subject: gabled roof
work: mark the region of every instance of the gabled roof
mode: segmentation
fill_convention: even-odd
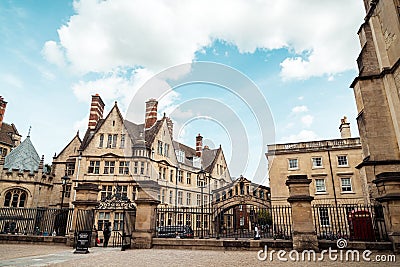
[[[3,122],[1,127],[0,130],[0,143],[2,143],[11,147],[15,146],[14,145],[14,141],[12,139],[12,135],[14,134],[20,136],[14,124],[10,124],[12,125]]]
[[[222,148],[220,147],[217,149],[203,149],[202,156],[203,165],[204,169],[208,172],[211,172],[215,165],[219,155],[222,151]]]
[[[167,118],[165,116],[161,119],[156,121],[152,127],[148,129],[144,129],[144,124],[137,124],[128,120],[123,120],[123,123],[132,142],[132,144],[136,144],[138,140],[143,139],[143,136],[140,135],[144,133],[144,137],[146,148],[150,149],[154,141],[164,122]],[[207,171],[211,171],[214,167],[216,160],[223,149],[220,147],[217,149],[203,149],[202,160],[202,164],[203,168]],[[173,144],[174,150],[182,150],[185,154],[185,160],[184,164],[191,166],[193,165],[193,158],[196,157],[196,150],[188,146],[174,140],[173,139]],[[81,145],[80,150],[84,150],[88,145],[93,138],[93,137],[101,127],[112,111],[111,110],[105,119],[100,119],[93,130],[88,129],[86,132]],[[118,113],[122,120],[122,116],[119,110],[117,104],[112,108],[117,108]]]
[[[157,120],[155,124],[150,128],[145,130],[145,137],[146,145],[149,149],[152,143],[153,143],[156,136],[162,126],[163,122],[164,122],[165,118],[164,118],[160,120]]]
[[[4,168],[8,168],[9,170],[13,169],[24,170],[28,170],[31,172],[37,171],[40,163],[40,158],[30,139],[29,135],[23,142],[9,153],[5,158]]]
[[[79,149],[82,150],[84,150],[89,144],[95,134],[100,128],[102,124],[103,124],[105,120],[104,119],[100,119],[97,123],[95,129],[93,130],[89,129],[89,128],[87,129],[82,141],[81,145]]]
[[[77,131],[77,133],[74,137],[63,149],[59,154],[52,158],[56,158],[55,159],[59,157],[71,144],[75,139],[79,139],[77,140],[81,143],[79,144],[82,144],[82,141],[79,136],[79,131]]]
[[[190,158],[192,158],[196,156],[196,150],[190,147],[179,142],[174,140],[173,143],[174,149],[176,150],[180,150],[184,152],[185,153],[185,157]]]
[[[84,150],[89,144],[91,140],[92,140],[94,136],[108,118],[114,109],[116,109],[117,113],[119,116],[122,122],[124,122],[124,120],[120,111],[117,105],[117,103],[116,101],[113,107],[110,111],[105,119],[99,119],[99,120],[96,125],[95,129],[92,130],[88,128],[85,134],[81,145],[80,150]]]

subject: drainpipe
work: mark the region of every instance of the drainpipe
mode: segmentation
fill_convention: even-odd
[[[328,141],[327,143],[327,150],[329,162],[330,171],[331,179],[333,190],[334,198],[336,213],[336,220],[337,224],[339,222],[339,230],[341,234],[341,225],[339,221],[339,216],[338,206],[336,193],[335,186],[334,178],[333,173],[331,158],[330,151],[330,147]]]

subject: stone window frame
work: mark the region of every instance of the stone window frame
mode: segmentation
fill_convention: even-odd
[[[316,178],[315,181],[315,188],[316,194],[325,194],[327,192],[326,189],[326,183],[325,178]],[[318,185],[318,181],[323,181],[323,187],[324,187],[323,190],[318,190],[318,187],[322,186],[322,185]]]
[[[121,149],[125,148],[125,144],[126,136],[125,134],[121,134],[121,137],[120,148],[123,148]]]
[[[188,192],[186,194],[186,205],[189,206],[191,205],[191,194],[192,193]]]
[[[299,168],[299,159],[297,158],[288,158],[288,170],[298,170]],[[292,163],[296,162],[296,166],[295,166],[290,163],[294,162]],[[292,167],[293,166],[295,167]]]
[[[340,178],[341,184],[341,192],[344,193],[353,193],[353,190],[352,181],[351,177],[342,177]],[[345,185],[344,184],[343,182],[345,179],[349,181],[349,184]],[[349,186],[350,190],[343,190],[344,186],[348,188]]]
[[[169,157],[169,144],[168,143],[164,143],[164,155],[165,157]]]
[[[104,143],[104,134],[100,134],[99,139],[99,148],[102,148]]]
[[[111,216],[111,212],[107,211],[100,211],[98,214],[97,226],[97,230],[100,231],[102,231],[103,230],[103,226],[110,223]]]
[[[157,151],[157,152],[159,155],[163,155],[163,142],[160,140],[158,140]]]
[[[327,227],[331,225],[330,222],[329,211],[328,207],[325,207],[321,206],[323,207],[318,207],[318,210],[319,224],[324,227]]]
[[[178,177],[179,178],[177,178],[179,183],[183,183],[183,171],[182,170],[178,170],[178,175],[177,173]]]
[[[118,231],[122,230],[122,225],[124,220],[124,216],[122,211],[118,212],[114,212],[113,229],[114,231]]]
[[[179,205],[183,205],[183,192],[182,191],[178,191],[178,202],[177,200],[178,204]]]
[[[323,163],[322,157],[320,156],[315,156],[311,158],[312,164],[312,168],[315,169],[320,168],[324,168]],[[320,161],[320,165],[316,165],[315,163],[318,163],[318,158]]]
[[[102,185],[102,187],[100,193],[100,197],[101,201],[105,201],[104,200],[111,197],[113,193],[113,186],[111,185]]]
[[[105,161],[104,162],[104,169],[103,174],[114,174],[115,172],[115,161],[111,160],[112,161],[107,160]]]
[[[90,162],[89,160],[88,173],[91,174],[99,174],[100,172],[100,161],[92,160]]]
[[[109,148],[112,148],[112,138],[113,140],[112,134],[108,134],[107,139],[107,146],[105,147]]]
[[[5,207],[24,208],[26,205],[28,198],[28,194],[25,190],[18,188],[11,188],[13,189],[9,189],[5,194],[5,196],[3,206]]]
[[[119,161],[119,174],[129,174],[130,165],[130,161]]]
[[[346,155],[337,155],[337,163],[338,167],[349,167],[349,165],[348,156]],[[346,164],[342,164],[344,163],[344,158],[346,162]]]

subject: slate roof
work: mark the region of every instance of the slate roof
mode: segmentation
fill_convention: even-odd
[[[166,120],[166,117],[156,121],[152,127],[148,129],[144,129],[144,124],[137,124],[127,120],[124,120],[119,110],[117,105],[115,105],[120,116],[123,121],[125,127],[133,144],[140,144],[140,139],[144,139],[139,134],[144,133],[145,144],[148,150],[153,143],[156,136],[163,124],[164,120]],[[211,171],[215,163],[217,157],[221,151],[221,147],[217,149],[203,149],[202,163],[203,167],[206,171]],[[191,166],[193,166],[193,159],[196,155],[196,150],[188,146],[173,140],[173,144],[174,150],[182,150],[185,154],[185,160],[184,164]],[[111,110],[105,119],[100,119],[97,124],[94,130],[87,129],[81,144],[80,150],[84,150],[88,145],[97,131],[98,131],[111,112]]]
[[[14,124],[10,124],[12,125],[3,122],[1,127],[0,130],[0,143],[13,147],[14,145],[14,143],[12,139],[12,134],[15,134],[20,136]]]
[[[13,169],[17,169],[21,171],[25,170],[29,170],[31,172],[37,171],[40,163],[40,158],[30,139],[29,135],[21,144],[14,149],[5,157],[4,168],[8,168],[9,170]]]
[[[216,160],[218,157],[219,153],[221,153],[221,148],[217,148],[219,149],[203,149],[202,154],[202,159],[203,167],[207,172],[211,172],[215,164]]]

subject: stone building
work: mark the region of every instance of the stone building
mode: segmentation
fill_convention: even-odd
[[[382,204],[385,218],[387,232],[395,250],[400,250],[400,170],[400,48],[400,0],[364,0],[366,16],[358,32],[361,47],[361,51],[357,60],[359,73],[350,86],[354,91],[358,114],[357,119],[362,145],[362,160],[358,167],[368,186],[367,196],[371,199],[371,202]]]
[[[0,207],[22,207],[26,208],[35,207],[47,207],[51,205],[50,200],[53,190],[53,177],[45,171],[43,163],[44,157],[40,158],[28,135],[25,140],[21,143],[21,136],[18,132],[14,124],[8,124],[3,122],[7,102],[0,96],[0,188]]]
[[[287,199],[289,196],[289,190],[285,183],[289,175],[305,175],[313,181],[310,185],[310,194],[314,197],[313,204],[321,205],[330,204],[366,204],[368,199],[364,198],[365,182],[360,176],[359,171],[356,167],[362,160],[361,153],[361,145],[360,138],[351,138],[350,126],[345,117],[341,121],[340,127],[341,137],[340,139],[278,144],[272,144],[268,145],[268,151],[266,154],[269,165],[269,174],[271,193],[271,205],[288,205]]]
[[[195,149],[173,139],[173,121],[164,115],[161,119],[157,119],[157,109],[158,103],[154,98],[146,102],[146,110],[144,123],[136,124],[123,118],[116,102],[104,119],[103,114],[105,105],[99,95],[92,95],[88,128],[82,140],[76,135],[62,151],[54,157],[52,173],[56,177],[55,188],[61,185],[61,179],[66,173],[70,178],[65,203],[72,203],[74,199],[74,190],[70,191],[71,186],[75,187],[78,183],[83,181],[97,184],[101,190],[98,195],[98,200],[102,201],[112,196],[116,192],[117,186],[122,195],[133,201],[137,198],[138,184],[153,181],[156,185],[156,193],[152,196],[161,202],[160,206],[165,207],[171,206],[186,207],[199,206],[201,202],[200,181],[197,180],[197,174],[202,168],[211,179],[206,181],[203,197],[204,204],[211,201],[211,191],[230,183],[231,179],[222,148],[211,149],[203,146],[201,134],[194,138]],[[118,230],[121,215],[119,210],[105,210],[97,213],[96,224],[100,231],[105,223],[113,222],[114,230]],[[58,190],[54,190],[57,204],[61,202]]]
[[[26,136],[28,137],[19,145],[10,152],[6,157],[1,159],[0,164],[0,207],[22,207],[26,208],[37,207],[47,207],[51,206],[51,198],[53,191],[53,176],[46,172],[43,162],[45,157],[40,158],[30,139],[30,136]]]
[[[400,14],[400,0],[383,0],[379,1],[363,0],[367,14],[358,32],[361,47],[361,51],[357,60],[359,73],[351,85],[354,91],[358,114],[357,120],[362,144],[363,157],[358,167],[368,183],[369,189],[369,197],[374,199],[378,196],[376,188],[373,182],[378,174],[388,172],[395,172],[400,173],[400,76]]]

